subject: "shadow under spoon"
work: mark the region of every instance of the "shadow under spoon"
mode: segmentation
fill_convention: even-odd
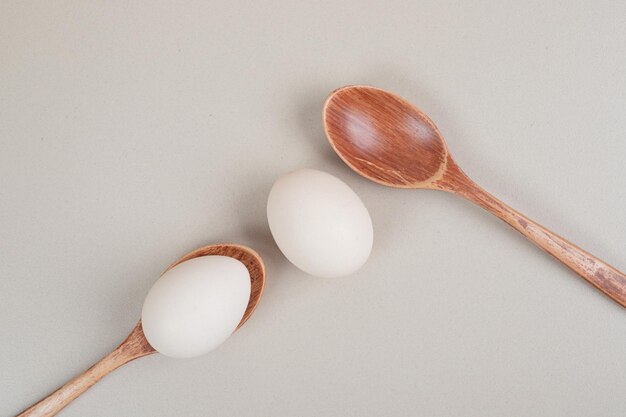
[[[140,320],[125,340],[109,354],[90,368],[20,414],[16,417],[46,417],[55,415],[76,398],[105,376],[121,366],[135,359],[155,353],[156,351],[145,338]],[[220,255],[235,258],[244,264],[249,271],[251,282],[251,295],[245,312],[237,328],[238,329],[250,318],[261,298],[265,283],[265,268],[262,259],[255,251],[243,246],[232,244],[217,244],[203,247],[195,250],[185,255],[168,267],[166,271],[185,261],[201,256]]]
[[[623,307],[626,307],[626,275],[613,267],[516,211],[484,190],[469,178],[454,161],[442,136],[433,122],[419,109],[400,97],[381,89],[367,86],[347,86],[334,91],[326,100],[323,114],[325,130],[331,145],[340,157],[357,173],[380,184],[397,188],[430,189],[446,191],[463,197],[500,218],[535,244],[553,256]]]

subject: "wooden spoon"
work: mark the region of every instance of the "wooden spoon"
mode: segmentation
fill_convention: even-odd
[[[434,123],[420,110],[400,97],[381,89],[365,86],[347,86],[334,91],[326,101],[323,114],[325,130],[331,145],[341,158],[357,173],[378,183],[396,188],[420,188],[442,190],[464,197],[500,218],[548,253],[552,255],[622,306],[626,307],[626,276],[621,272],[521,214],[488,193],[471,180],[454,161],[448,151],[446,143]]]
[[[42,417],[55,415],[72,401],[109,373],[123,365],[133,360],[156,352],[145,338],[140,320],[125,340],[109,354],[90,368],[17,416]],[[257,306],[263,293],[265,282],[265,268],[261,257],[254,251],[246,247],[232,244],[219,244],[202,247],[185,255],[168,267],[166,271],[183,262],[198,257],[212,255],[220,255],[232,257],[242,262],[248,269],[251,279],[251,294],[247,308],[237,328],[238,329],[247,321]]]

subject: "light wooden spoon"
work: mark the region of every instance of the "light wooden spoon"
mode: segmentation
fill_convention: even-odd
[[[347,86],[334,91],[326,101],[323,114],[325,130],[331,145],[341,158],[355,171],[365,177],[383,185],[400,188],[420,188],[442,190],[464,197],[500,218],[541,248],[552,255],[622,306],[626,307],[626,276],[621,272],[521,214],[488,193],[471,180],[454,161],[448,151],[446,143],[434,123],[420,110],[400,97],[380,89],[366,86]]]
[[[55,415],[72,401],[109,373],[123,365],[133,360],[156,352],[145,338],[140,320],[125,340],[109,354],[90,368],[17,416],[18,417],[45,417]],[[237,328],[238,329],[247,321],[257,306],[263,293],[265,282],[265,268],[262,259],[255,251],[243,246],[232,244],[218,244],[203,247],[195,250],[185,255],[168,267],[166,271],[183,262],[198,257],[212,255],[219,255],[232,257],[242,262],[247,268],[250,274],[251,282],[251,294],[247,308]]]

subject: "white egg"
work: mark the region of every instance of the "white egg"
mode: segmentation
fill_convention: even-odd
[[[347,275],[359,269],[366,261],[371,251],[373,240],[373,228],[370,216],[362,201],[350,187],[337,178],[325,172],[311,169],[301,169],[282,176],[275,182],[270,192],[267,205],[267,216],[272,235],[282,252],[295,266],[312,275],[320,277],[338,277]]]
[[[203,256],[186,261],[164,273],[150,290],[144,302],[142,313],[143,330],[147,340],[157,351],[167,356],[178,358],[187,358],[203,354],[215,348],[227,339],[236,329],[244,314],[250,298],[251,286],[249,271],[242,263],[233,258],[225,256]]]

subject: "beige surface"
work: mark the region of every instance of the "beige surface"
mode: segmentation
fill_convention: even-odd
[[[64,416],[575,416],[620,416],[626,414],[626,310],[618,307],[500,222],[467,203],[443,193],[390,190],[368,182],[351,173],[331,152],[322,131],[320,111],[327,92],[350,82],[372,84],[398,92],[422,107],[439,126],[457,160],[480,184],[515,207],[621,269],[626,269],[626,117],[626,5],[618,1],[537,2],[200,2],[3,2],[0,10],[0,415],[13,415],[88,366],[122,340],[137,320],[144,295],[161,271],[182,253],[209,242],[234,241],[255,247],[266,260],[269,275],[266,296],[252,320],[217,351],[195,360],[173,360],[158,356],[142,359],[108,377],[67,409]],[[343,280],[321,280],[308,277],[286,262],[271,240],[264,212],[265,198],[274,179],[282,173],[305,165],[329,171],[353,186],[370,209],[376,233],[372,258],[360,272]]]

